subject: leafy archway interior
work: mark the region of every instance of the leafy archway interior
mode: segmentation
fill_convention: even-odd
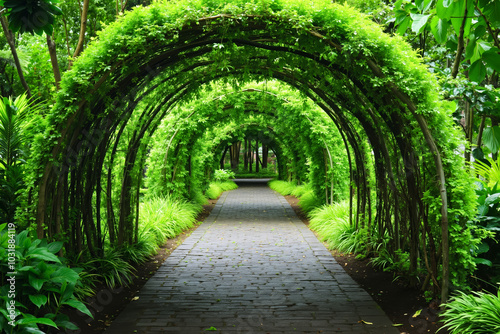
[[[391,233],[393,251],[409,248],[411,270],[417,271],[419,248],[431,249],[430,261],[426,266],[430,277],[441,280],[443,297],[448,293],[450,259],[471,256],[461,250],[468,242],[465,223],[473,212],[474,195],[469,176],[463,171],[460,157],[454,153],[460,143],[458,134],[453,127],[448,106],[438,98],[436,81],[426,70],[415,53],[401,39],[385,35],[380,28],[352,9],[325,1],[227,1],[223,6],[216,0],[156,3],[148,8],[137,8],[106,28],[77,61],[63,79],[57,102],[48,119],[49,129],[34,145],[29,194],[25,198],[32,210],[27,213],[27,219],[36,219],[38,235],[54,238],[64,234],[70,249],[79,250],[85,242],[91,252],[100,253],[104,247],[103,221],[117,244],[133,243],[144,165],[162,158],[166,165],[154,171],[167,189],[207,174],[214,167],[214,154],[190,155],[201,163],[185,162],[190,150],[220,151],[219,143],[228,142],[248,130],[265,132],[281,153],[282,172],[299,180],[305,176],[305,161],[312,167],[312,182],[319,196],[332,197],[325,189],[332,182],[346,183],[346,176],[325,165],[324,136],[337,139],[336,152],[350,167],[350,183],[356,190],[357,224],[375,224],[380,234]],[[452,283],[459,285],[464,281],[469,269],[460,265],[469,262],[454,260]],[[258,89],[266,81],[284,83],[263,99]],[[211,126],[228,128],[211,146],[207,146]],[[158,134],[165,135],[163,148],[150,145]],[[284,86],[295,91],[296,100],[280,92]],[[310,130],[311,124],[325,124],[322,134]],[[176,125],[163,125],[161,120],[177,118]],[[368,161],[373,163],[374,175],[369,175]],[[308,111],[320,108],[324,116]],[[175,131],[183,132],[183,136],[173,136]],[[227,93],[214,92],[222,87]],[[376,197],[370,196],[374,185]]]

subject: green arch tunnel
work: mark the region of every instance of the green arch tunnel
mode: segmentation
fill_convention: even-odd
[[[77,61],[63,79],[57,101],[48,119],[50,126],[43,138],[34,144],[34,156],[30,163],[32,167],[30,209],[26,214],[36,221],[38,236],[53,237],[69,229],[81,229],[86,223],[95,233],[81,236],[96,252],[102,249],[101,220],[109,220],[118,244],[133,242],[134,211],[139,199],[142,169],[147,162],[151,139],[174,109],[184,107],[187,118],[190,101],[221,96],[210,92],[210,84],[216,82],[238,93],[246,83],[277,82],[294,89],[300,97],[322,111],[326,134],[338,133],[344,159],[352,167],[350,177],[356,185],[358,213],[363,220],[375,224],[382,230],[391,230],[394,235],[408,234],[411,266],[415,269],[421,232],[438,241],[442,250],[441,273],[442,295],[447,296],[451,256],[457,256],[449,239],[449,225],[462,226],[472,214],[470,178],[461,167],[461,158],[454,153],[461,141],[453,125],[447,104],[440,100],[435,79],[427,71],[416,54],[401,39],[385,35],[379,27],[352,9],[325,1],[260,1],[250,2],[232,0],[222,5],[217,1],[184,1],[157,3],[145,8],[139,7],[106,28]],[[280,112],[272,113],[261,105],[254,109],[268,115],[251,112],[242,113],[241,119],[253,117],[265,127],[272,117],[294,123],[294,131],[303,131],[321,118],[309,119],[299,108],[283,102],[284,96],[273,101]],[[223,124],[224,105],[232,105],[231,110],[245,110],[237,101],[240,93],[226,95],[212,113],[204,115],[214,124]],[[310,147],[293,155],[313,158],[324,153],[321,134],[301,134]],[[376,191],[376,203],[370,203],[369,172],[365,162],[372,158]],[[324,171],[317,170],[317,188],[323,191],[326,186]],[[300,134],[275,131],[281,142]],[[203,138],[203,133],[187,129],[194,138]],[[119,206],[110,210],[110,198],[114,196]],[[118,181],[120,185],[119,193],[109,191]],[[199,103],[198,109],[207,111],[208,107]],[[371,218],[371,205],[375,210],[375,216]],[[254,91],[254,106],[259,103]],[[428,232],[423,231],[425,223],[429,225]],[[118,173],[112,166],[121,165]]]

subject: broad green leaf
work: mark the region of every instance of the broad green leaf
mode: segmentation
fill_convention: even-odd
[[[485,51],[486,52],[490,51],[493,47],[490,42],[485,41],[481,40],[478,40],[477,43],[477,48],[479,49],[479,53],[482,55]]]
[[[491,23],[496,26],[499,27],[500,23],[500,2],[498,1],[492,1],[490,2],[489,2],[484,11],[484,14],[488,16],[489,18],[490,23]]]
[[[480,147],[473,149],[472,153],[475,160],[484,160],[484,153]]]
[[[36,277],[31,274],[29,276],[29,281],[30,285],[38,291],[42,288],[43,284],[47,281],[45,279],[41,279]]]
[[[476,251],[476,254],[482,254],[488,252],[490,249],[489,245],[485,242],[482,242],[482,243],[478,245],[478,247]]]
[[[477,38],[481,38],[486,32],[486,27],[484,23],[482,25],[480,21],[479,23],[475,24],[474,27],[473,32],[476,37],[477,35]]]
[[[488,149],[493,153],[499,152],[498,151],[500,147],[500,129],[497,125],[493,127],[488,127],[484,129],[483,134],[483,142]]]
[[[48,299],[47,296],[43,295],[29,295],[29,298],[32,302],[35,305],[39,308],[47,303]]]
[[[438,0],[438,3],[442,3],[442,6],[448,8],[453,2],[453,0]]]
[[[490,267],[493,265],[491,261],[483,258],[474,258],[473,261],[477,264],[482,264],[487,266]]]
[[[477,60],[470,66],[469,71],[469,79],[474,82],[479,83],[480,83],[485,79],[486,75],[486,68],[481,60]]]
[[[436,13],[438,17],[442,19],[449,20],[451,17],[453,11],[453,7],[449,7],[452,2],[453,1],[439,0],[436,5]]]
[[[64,302],[62,303],[68,305],[89,316],[93,319],[93,315],[83,303],[75,299],[71,299]]]
[[[465,50],[465,58],[466,60],[471,59],[474,55],[475,52],[477,52],[477,41],[472,35],[471,38],[468,43]],[[472,62],[476,61],[474,60],[475,61],[470,61]]]
[[[48,245],[47,247],[50,252],[55,254],[55,253],[59,252],[59,251],[62,247],[63,246],[63,242],[57,241],[58,242],[53,242]]]
[[[55,255],[49,252],[47,249],[43,248],[36,248],[27,253],[26,256],[28,258],[37,258],[45,261],[49,261],[53,262],[60,263],[60,262],[59,258]]]
[[[458,1],[453,3],[449,8],[453,8],[451,18],[451,22],[457,36],[460,35],[460,29],[464,20],[466,5],[465,1]],[[470,31],[472,20],[472,15],[474,12],[474,6],[472,1],[467,1],[468,11],[467,16],[465,19],[466,23],[464,27],[464,37],[468,36]]]
[[[483,53],[482,57],[485,62],[488,66],[489,67],[500,73],[500,53],[499,55],[497,48],[491,49]]]
[[[21,232],[16,236],[16,244],[21,247],[24,248],[29,248],[30,244],[31,246],[31,241],[27,236],[29,231],[25,230]]]
[[[478,214],[482,216],[487,215],[489,210],[489,207],[490,206],[482,204],[484,205],[479,205],[478,208]]]
[[[432,19],[431,24],[431,30],[435,38],[438,43],[442,43],[446,42],[449,25],[449,21],[441,19],[436,16],[435,15]]]
[[[485,205],[489,205],[494,204],[500,202],[500,193],[496,193],[489,196],[485,199]]]
[[[75,330],[75,331],[79,329],[75,324],[67,320],[61,320],[56,322],[60,328],[62,328],[70,330]]]
[[[78,273],[73,270],[73,269],[65,267],[61,267],[52,274],[51,279],[53,281],[61,283],[66,282],[74,284],[78,281],[79,277]]]
[[[16,322],[18,323],[16,324],[42,324],[58,328],[56,324],[51,320],[47,318],[26,317],[25,317]]]
[[[411,22],[411,19],[408,15],[398,27],[397,29],[397,33],[401,35],[404,35],[409,26]]]
[[[415,0],[415,4],[421,13],[423,11],[424,7],[424,0]]]
[[[435,0],[425,0],[424,2],[424,6],[422,12],[424,13],[428,11],[431,7],[434,1]]]
[[[430,14],[426,15],[420,14],[416,14],[410,13],[410,15],[413,21],[412,26],[412,31],[416,33],[416,34],[420,34],[423,30],[425,27],[430,16]]]

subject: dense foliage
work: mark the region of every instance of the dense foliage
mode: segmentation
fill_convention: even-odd
[[[470,275],[480,268],[492,279],[497,261],[496,243],[490,238],[500,225],[495,169],[500,142],[500,129],[497,124],[500,16],[497,1],[402,0],[391,2],[349,0],[350,4],[371,16],[367,17],[348,6],[325,1],[220,1],[200,0],[158,1],[40,1],[40,5],[51,15],[49,25],[30,30],[17,26],[15,12],[25,11],[28,2],[3,1],[12,30],[49,34],[42,38],[28,34],[14,36],[2,20],[5,36],[0,39],[11,51],[0,53],[0,86],[2,96],[19,95],[23,91],[41,106],[50,104],[51,112],[41,107],[31,110],[35,124],[19,125],[17,132],[23,138],[15,154],[1,152],[1,217],[40,238],[65,244],[59,252],[83,269],[80,275],[89,287],[100,274],[111,285],[126,282],[132,273],[127,261],[143,262],[164,239],[192,226],[200,205],[235,185],[226,181],[225,156],[233,172],[255,172],[266,176],[270,154],[276,160],[277,187],[299,196],[304,209],[312,210],[313,224],[334,245],[373,256],[376,263],[405,271],[414,286],[422,276],[424,289],[445,300],[450,289],[470,289]],[[15,100],[4,100],[0,122],[14,125]],[[476,169],[484,183],[474,194],[474,175],[463,161],[482,160]],[[91,293],[77,288],[77,294]]]

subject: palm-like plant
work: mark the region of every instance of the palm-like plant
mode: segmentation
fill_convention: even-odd
[[[23,154],[24,138],[23,129],[26,124],[27,115],[29,108],[29,104],[25,95],[21,95],[14,100],[11,98],[3,98],[0,102],[0,163],[5,170],[9,167],[17,165],[22,160]]]
[[[490,188],[495,184],[500,182],[500,156],[496,161],[488,157],[486,159],[488,163],[478,160],[474,161],[474,168],[476,173],[483,178]]]
[[[28,115],[31,108],[26,95],[21,95],[15,99],[9,98],[0,99],[0,210],[3,217],[3,221],[12,222],[14,218],[15,211],[17,207],[17,192],[23,186],[22,177],[22,164],[26,155],[25,149],[26,145],[26,140],[25,129],[29,124]]]

